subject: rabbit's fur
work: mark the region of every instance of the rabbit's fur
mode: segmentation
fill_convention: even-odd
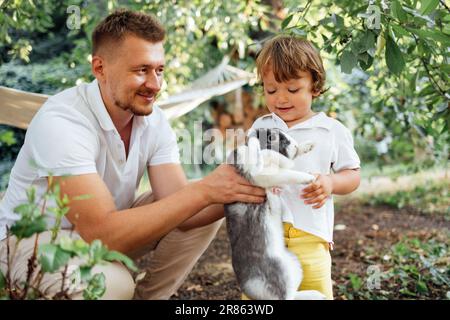
[[[311,290],[297,291],[302,280],[302,268],[296,256],[287,250],[284,244],[282,223],[283,205],[279,196],[272,192],[272,188],[290,184],[306,184],[312,182],[315,177],[307,173],[291,170],[294,158],[312,150],[313,144],[309,142],[299,144],[290,136],[278,129],[257,129],[250,132],[248,136],[246,145],[241,146],[234,150],[227,159],[227,163],[234,165],[239,173],[250,182],[266,189],[267,198],[265,202],[258,204],[236,202],[225,206],[225,213],[227,228],[232,250],[232,264],[239,284],[243,293],[251,299],[259,300],[272,299],[325,299],[324,295],[317,291]]]

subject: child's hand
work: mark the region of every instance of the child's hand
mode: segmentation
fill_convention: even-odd
[[[318,209],[324,205],[328,197],[332,194],[333,190],[333,181],[329,175],[316,174],[312,174],[316,176],[316,180],[310,184],[304,189],[302,194],[300,194],[300,198],[305,199],[304,204],[312,204],[314,209]]]

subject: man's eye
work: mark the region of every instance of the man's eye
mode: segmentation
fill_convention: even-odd
[[[140,68],[142,69],[138,69],[137,72],[141,74],[146,73],[146,69],[144,68]]]

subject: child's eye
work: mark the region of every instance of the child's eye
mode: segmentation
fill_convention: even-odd
[[[265,91],[270,95],[275,93],[277,91],[275,90],[271,90],[273,91],[267,90]]]
[[[289,89],[288,91],[291,93],[295,93],[299,91],[299,89]]]

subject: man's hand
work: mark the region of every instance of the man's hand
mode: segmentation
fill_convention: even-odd
[[[210,174],[200,181],[198,183],[203,189],[209,203],[222,203],[224,204],[236,202],[261,203],[265,200],[265,190],[262,188],[254,186],[249,182],[237,173],[234,167],[223,163]]]
[[[304,192],[300,196],[300,198],[305,199],[304,203],[313,205],[313,209],[318,209],[324,205],[328,197],[332,194],[333,190],[333,180],[329,175],[315,174],[313,175],[316,176],[316,180],[307,186],[302,192]]]

